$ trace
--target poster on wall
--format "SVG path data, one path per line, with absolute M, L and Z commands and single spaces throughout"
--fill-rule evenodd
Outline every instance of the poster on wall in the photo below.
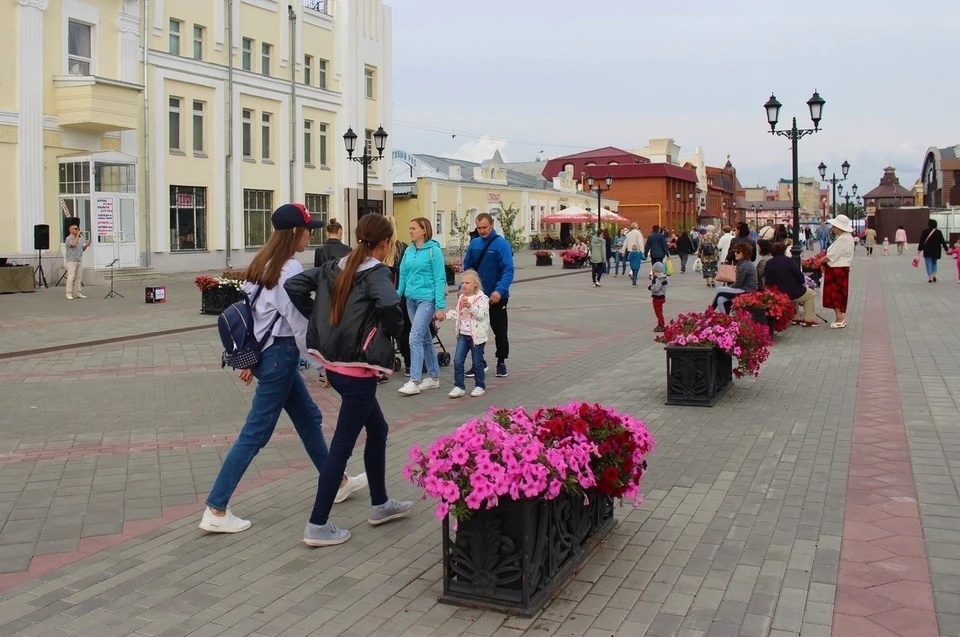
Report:
M 114 207 L 112 198 L 96 198 L 94 203 L 96 220 L 97 235 L 103 237 L 114 235 Z

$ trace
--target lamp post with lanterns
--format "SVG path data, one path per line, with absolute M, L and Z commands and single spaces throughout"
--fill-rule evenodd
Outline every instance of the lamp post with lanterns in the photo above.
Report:
M 833 173 L 831 179 L 826 179 L 826 173 L 827 167 L 822 161 L 818 167 L 819 172 L 822 182 L 832 184 L 833 189 L 832 196 L 831 214 L 834 219 L 836 215 L 837 186 L 840 181 L 846 180 L 850 166 L 850 165 L 846 160 L 841 164 L 842 173 L 842 177 L 838 178 L 835 173 Z
M 358 214 L 358 219 L 368 212 L 368 176 L 369 166 L 375 161 L 382 159 L 388 135 L 380 125 L 373 135 L 377 156 L 372 155 L 367 143 L 364 143 L 363 152 L 361 156 L 354 157 L 358 135 L 349 127 L 343 137 L 349 160 L 359 162 L 363 167 L 363 194 L 362 205 Z
M 841 197 L 845 199 L 846 206 L 845 207 L 845 213 L 850 217 L 850 200 L 856 196 L 858 188 L 857 184 L 853 184 L 851 191 L 846 194 L 843 193 L 843 187 L 841 183 L 838 187 L 838 191 Z
M 593 175 L 588 175 L 587 180 L 587 184 L 591 191 L 597 193 L 597 200 L 598 204 L 597 217 L 598 222 L 597 227 L 597 235 L 599 236 L 601 232 L 602 216 L 602 193 L 611 189 L 613 179 L 612 175 L 608 174 L 605 179 L 606 188 L 602 188 L 600 185 L 594 186 L 595 181 Z
M 793 245 L 791 251 L 794 259 L 799 265 L 801 258 L 802 250 L 799 238 L 800 215 L 799 190 L 798 143 L 802 137 L 818 132 L 825 100 L 815 91 L 807 103 L 814 126 L 814 129 L 798 129 L 796 117 L 792 117 L 792 127 L 787 130 L 776 130 L 782 105 L 773 94 L 764 105 L 771 134 L 786 137 L 792 141 L 793 222 Z

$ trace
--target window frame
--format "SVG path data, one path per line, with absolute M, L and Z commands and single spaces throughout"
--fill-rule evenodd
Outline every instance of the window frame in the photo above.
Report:
M 318 142 L 319 146 L 318 153 L 319 165 L 322 167 L 328 167 L 328 123 L 320 122 L 318 129 Z
M 272 52 L 273 48 L 272 44 L 261 42 L 261 75 L 267 76 L 271 76 L 272 64 Z
M 206 207 L 207 197 L 207 188 L 203 186 L 191 186 L 169 185 L 169 192 L 170 197 L 168 206 L 169 222 L 171 234 L 170 241 L 170 253 L 193 252 L 203 252 L 208 251 L 207 238 L 207 211 Z M 180 242 L 180 213 L 183 209 L 192 211 L 194 238 L 194 248 L 182 248 Z M 189 207 L 179 205 L 179 198 L 181 194 L 188 194 L 192 196 L 193 205 Z M 198 194 L 200 195 L 201 205 L 197 206 Z
M 243 198 L 244 242 L 245 249 L 255 250 L 265 245 L 273 230 L 271 222 L 271 217 L 273 210 L 273 200 L 274 190 L 243 189 Z M 262 242 L 257 244 L 251 243 L 251 234 L 252 224 L 257 224 L 263 233 Z M 256 214 L 257 218 L 251 216 Z
M 201 100 L 192 100 L 192 119 L 191 123 L 192 129 L 192 140 L 193 154 L 206 156 L 205 117 L 205 102 Z M 198 121 L 199 119 L 199 134 L 200 148 L 197 147 L 198 136 L 197 138 Z
M 304 119 L 303 124 L 303 156 L 305 166 L 313 167 L 313 120 Z
M 255 42 L 252 38 L 243 37 L 241 44 L 241 69 L 247 71 L 252 71 L 252 52 Z
M 313 78 L 313 62 L 314 58 L 312 55 L 304 54 L 303 71 L 303 83 L 311 87 Z
M 375 100 L 376 98 L 375 86 L 376 82 L 376 70 L 371 67 L 364 67 L 365 81 L 365 95 L 366 99 Z
M 272 113 L 262 112 L 260 120 L 261 136 L 261 160 L 265 162 L 271 162 L 271 141 Z
M 444 210 L 437 210 L 435 217 L 435 222 L 434 233 L 436 236 L 443 237 L 444 233 L 443 231 L 444 225 Z
M 373 151 L 375 150 L 373 134 L 375 132 L 371 129 L 365 129 L 364 140 L 366 151 L 370 157 L 375 156 Z M 368 173 L 371 174 L 376 175 L 376 162 L 371 162 L 368 167 Z
M 96 71 L 95 65 L 96 53 L 96 25 L 92 24 L 83 20 L 68 16 L 66 19 L 66 46 L 64 47 L 65 55 L 65 74 L 78 77 L 86 77 L 95 75 Z M 70 27 L 72 24 L 81 27 L 85 27 L 89 38 L 88 45 L 90 57 L 88 58 L 83 56 L 78 53 L 70 54 Z M 74 60 L 81 64 L 86 64 L 87 72 L 82 74 L 75 74 L 70 71 L 71 60 Z
M 168 131 L 168 151 L 178 154 L 183 154 L 183 97 L 170 95 L 168 98 L 168 119 L 167 123 Z M 176 146 L 173 145 L 174 137 L 173 130 L 174 116 L 176 119 Z
M 168 52 L 172 55 L 180 56 L 182 49 L 181 42 L 182 34 L 182 27 L 184 22 L 175 18 L 170 18 L 168 22 Z M 176 30 L 173 29 L 176 24 Z
M 304 204 L 310 214 L 312 219 L 324 222 L 324 226 L 315 230 L 311 231 L 309 247 L 317 247 L 323 244 L 326 239 L 325 225 L 329 218 L 329 207 L 330 195 L 315 193 L 305 193 L 304 198 Z M 316 210 L 317 206 L 323 210 Z M 319 206 L 314 204 L 319 202 Z
M 318 58 L 318 63 L 317 67 L 318 71 L 317 75 L 318 77 L 318 87 L 322 89 L 327 89 L 327 80 L 328 60 L 320 58 Z
M 255 147 L 254 143 L 253 130 L 254 111 L 251 109 L 242 109 L 241 114 L 241 151 L 244 160 L 255 161 L 254 156 Z
M 203 51 L 206 29 L 203 25 L 195 24 L 193 26 L 193 59 L 200 61 L 204 60 Z

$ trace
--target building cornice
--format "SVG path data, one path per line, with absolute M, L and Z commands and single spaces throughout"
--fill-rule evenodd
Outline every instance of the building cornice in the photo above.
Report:
M 44 11 L 48 8 L 49 4 L 49 0 L 17 0 L 18 4 L 23 7 L 28 8 L 32 8 L 36 9 L 40 11 Z

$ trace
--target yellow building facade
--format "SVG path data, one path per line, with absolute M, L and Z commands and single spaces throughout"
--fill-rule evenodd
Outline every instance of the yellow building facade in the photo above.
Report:
M 393 208 L 403 241 L 408 241 L 405 230 L 412 218 L 425 217 L 433 224 L 435 239 L 450 253 L 457 252 L 459 239 L 453 231 L 453 217 L 466 213 L 466 220 L 472 230 L 477 215 L 484 212 L 495 214 L 512 206 L 518 210 L 515 225 L 522 230 L 526 243 L 535 236 L 560 236 L 560 224 L 542 223 L 542 219 L 567 208 L 577 207 L 597 211 L 597 194 L 578 190 L 578 181 L 565 173 L 551 181 L 508 169 L 497 151 L 493 157 L 480 163 L 422 154 L 414 155 L 398 149 L 393 154 Z M 616 212 L 618 202 L 604 198 L 602 206 Z M 495 228 L 502 234 L 501 220 L 495 219 Z
M 0 220 L 17 232 L 0 234 L 0 256 L 35 256 L 34 226 L 50 225 L 52 254 L 58 249 L 68 220 L 75 216 L 94 244 L 84 257 L 87 267 L 152 267 L 163 272 L 245 266 L 271 233 L 270 213 L 284 201 L 302 201 L 318 218 L 337 217 L 350 229 L 356 218 L 363 167 L 347 159 L 341 135 L 351 126 L 363 140 L 381 125 L 389 132 L 392 121 L 391 9 L 380 0 L 298 0 L 290 4 L 270 0 L 149 0 L 15 0 L 17 19 L 0 22 L 0 55 L 17 63 L 0 66 L 0 85 L 18 88 L 0 92 L 0 182 L 5 192 L 16 193 L 16 206 L 0 211 Z M 370 171 L 369 209 L 389 212 L 392 204 L 385 169 Z

